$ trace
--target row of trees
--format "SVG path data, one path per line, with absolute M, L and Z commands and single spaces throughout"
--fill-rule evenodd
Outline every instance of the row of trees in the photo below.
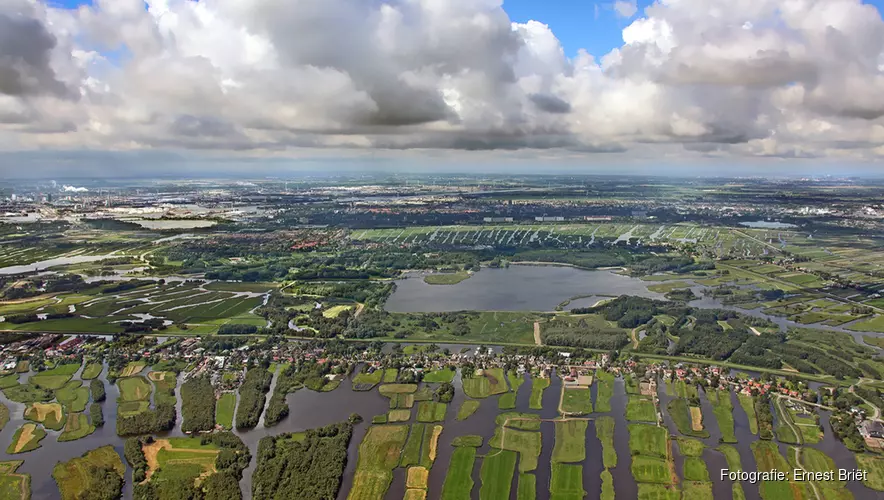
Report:
M 182 415 L 183 421 L 181 427 L 183 432 L 190 432 L 207 431 L 214 428 L 216 399 L 214 393 L 214 389 L 208 376 L 190 377 L 181 387 L 182 407 Z
M 96 378 L 90 381 L 90 390 L 92 397 L 92 401 L 97 403 L 105 401 L 106 397 L 106 393 L 104 383 L 100 380 Z

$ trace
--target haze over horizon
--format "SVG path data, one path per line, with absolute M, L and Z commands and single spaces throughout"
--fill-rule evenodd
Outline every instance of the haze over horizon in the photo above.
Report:
M 5 178 L 42 178 L 50 176 L 261 175 L 308 169 L 532 173 L 652 173 L 656 175 L 877 175 L 884 150 L 884 34 L 880 0 L 683 0 L 592 2 L 583 3 L 482 0 L 306 0 L 292 3 L 269 0 L 5 0 L 0 7 L 0 174 Z

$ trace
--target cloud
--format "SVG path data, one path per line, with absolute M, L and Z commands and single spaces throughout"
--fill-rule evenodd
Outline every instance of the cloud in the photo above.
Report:
M 270 0 L 147 0 L 102 0 L 68 11 L 41 0 L 6 0 L 0 6 L 0 149 L 19 151 L 190 151 L 199 154 L 234 152 L 252 157 L 295 156 L 303 149 L 348 153 L 356 151 L 417 151 L 428 153 L 542 151 L 561 158 L 593 154 L 628 157 L 688 159 L 692 158 L 829 157 L 876 160 L 884 150 L 884 23 L 875 7 L 851 0 L 659 0 L 639 13 L 635 2 L 620 0 L 613 5 L 618 16 L 631 20 L 622 33 L 623 43 L 606 54 L 579 53 L 569 58 L 551 28 L 540 22 L 512 23 L 499 0 L 303 0 L 295 4 Z
M 615 12 L 619 17 L 628 19 L 633 17 L 637 13 L 638 9 L 635 0 L 630 1 L 628 0 L 615 0 L 613 7 Z

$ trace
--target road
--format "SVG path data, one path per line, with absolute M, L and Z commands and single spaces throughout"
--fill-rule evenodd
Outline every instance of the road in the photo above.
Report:
M 541 332 L 541 330 L 540 323 L 536 321 L 534 323 L 534 338 L 535 344 L 539 346 L 542 345 Z

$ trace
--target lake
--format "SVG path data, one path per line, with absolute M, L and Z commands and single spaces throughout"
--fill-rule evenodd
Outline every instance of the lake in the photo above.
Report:
M 750 221 L 748 222 L 740 222 L 739 224 L 743 226 L 752 228 L 769 229 L 782 229 L 793 228 L 798 227 L 793 224 L 776 221 Z
M 407 278 L 396 281 L 397 289 L 386 302 L 385 309 L 391 312 L 442 312 L 466 310 L 530 311 L 551 311 L 564 301 L 577 296 L 617 296 L 625 294 L 651 298 L 664 299 L 663 294 L 648 291 L 644 282 L 636 278 L 620 275 L 608 270 L 586 270 L 564 266 L 514 265 L 506 269 L 484 268 L 466 280 L 454 285 L 430 285 L 423 281 L 424 273 L 408 273 Z

